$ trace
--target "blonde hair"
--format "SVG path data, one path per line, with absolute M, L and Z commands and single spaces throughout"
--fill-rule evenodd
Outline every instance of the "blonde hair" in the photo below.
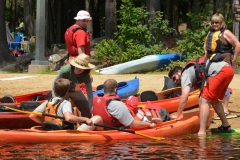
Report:
M 221 26 L 221 28 L 227 28 L 227 26 L 224 19 L 223 15 L 220 13 L 214 13 L 216 14 L 212 15 L 210 22 L 210 26 L 212 27 L 212 24 L 211 23 L 214 22 L 219 22 Z

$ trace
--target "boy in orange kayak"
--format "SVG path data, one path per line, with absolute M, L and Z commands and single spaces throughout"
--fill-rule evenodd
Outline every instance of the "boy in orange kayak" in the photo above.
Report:
M 71 130 L 75 128 L 74 124 L 79 123 L 87 123 L 81 125 L 76 129 L 81 130 L 94 130 L 96 126 L 93 126 L 94 123 L 98 123 L 102 124 L 102 120 L 100 116 L 93 116 L 92 118 L 82 117 L 77 116 L 73 114 L 73 108 L 70 102 L 69 101 L 64 99 L 63 97 L 68 93 L 70 85 L 70 81 L 68 79 L 60 78 L 55 81 L 54 86 L 55 97 L 51 99 L 46 101 L 39 106 L 33 111 L 36 112 L 44 112 L 47 114 L 55 115 L 60 117 L 64 117 L 66 119 L 64 120 L 63 120 L 46 116 L 45 117 L 41 117 L 35 114 L 31 114 L 30 113 L 29 118 L 36 122 L 40 124 L 43 124 L 43 129 L 45 127 L 44 126 L 48 126 L 49 124 L 54 123 L 54 125 L 60 126 L 61 129 L 69 129 Z M 51 122 L 52 123 L 47 123 L 47 122 Z

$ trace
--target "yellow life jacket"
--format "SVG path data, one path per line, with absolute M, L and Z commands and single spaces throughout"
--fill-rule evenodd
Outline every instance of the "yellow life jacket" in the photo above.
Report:
M 207 52 L 211 54 L 214 53 L 233 53 L 232 50 L 232 45 L 228 43 L 226 39 L 223 36 L 223 32 L 224 34 L 225 29 L 222 29 L 218 31 L 210 31 L 207 36 L 206 39 L 206 48 Z

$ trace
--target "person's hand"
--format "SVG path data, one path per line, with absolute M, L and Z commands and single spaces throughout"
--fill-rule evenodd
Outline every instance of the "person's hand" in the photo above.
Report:
M 183 117 L 182 113 L 180 116 L 175 115 L 171 115 L 171 119 L 172 119 L 175 120 L 173 119 L 180 120 L 183 118 Z
M 151 122 L 149 126 L 151 128 L 157 127 L 156 126 L 156 124 L 152 122 Z
M 87 119 L 85 122 L 86 124 L 92 126 L 93 124 L 92 120 L 91 119 Z
M 149 121 L 152 121 L 152 116 L 150 112 L 146 112 L 145 115 Z
M 91 82 L 93 82 L 93 78 L 91 74 L 90 73 L 90 78 Z

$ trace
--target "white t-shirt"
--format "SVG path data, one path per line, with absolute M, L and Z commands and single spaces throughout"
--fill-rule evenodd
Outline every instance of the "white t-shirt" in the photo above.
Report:
M 66 100 L 64 100 L 60 105 L 58 108 L 57 112 L 57 116 L 59 116 L 64 117 L 64 113 L 68 112 L 73 113 L 72 107 L 70 102 Z M 43 103 L 35 109 L 35 111 L 40 112 L 45 112 L 46 106 L 48 102 L 49 101 L 46 101 Z M 55 97 L 51 100 L 53 101 L 48 103 L 54 104 L 56 102 L 58 102 L 56 101 L 62 99 L 58 97 Z

